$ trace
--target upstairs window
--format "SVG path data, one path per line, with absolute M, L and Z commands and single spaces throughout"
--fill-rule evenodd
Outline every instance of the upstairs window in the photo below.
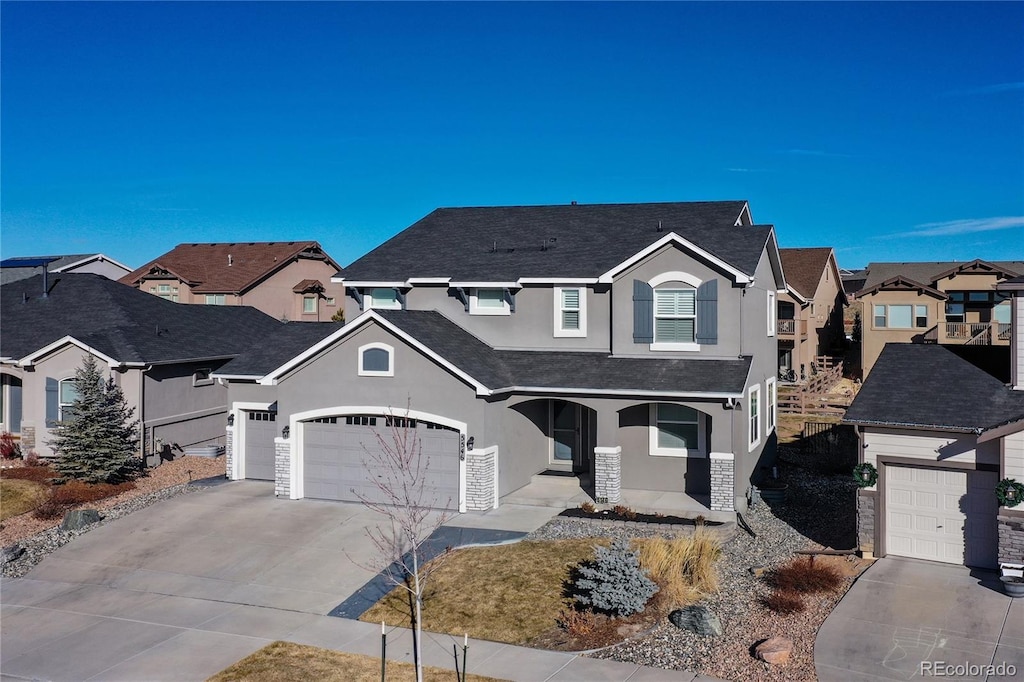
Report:
M 581 287 L 554 287 L 555 302 L 554 335 L 558 337 L 585 337 L 587 333 L 586 328 L 586 289 Z
M 381 343 L 370 343 L 360 347 L 358 351 L 358 376 L 394 377 L 393 357 L 395 348 L 387 344 Z
M 68 378 L 60 381 L 59 384 L 58 421 L 64 421 L 70 418 L 72 413 L 71 409 L 74 403 L 79 398 L 79 394 L 74 378 Z
M 150 292 L 160 297 L 177 303 L 179 299 L 179 287 L 168 284 L 160 284 L 155 286 L 150 286 Z
M 748 397 L 749 431 L 749 448 L 752 449 L 758 445 L 761 439 L 760 420 L 761 405 L 760 404 L 760 386 L 755 386 L 750 389 Z
M 205 303 L 208 305 L 226 305 L 226 294 L 205 294 Z
M 776 332 L 776 316 L 777 312 L 776 299 L 776 293 L 773 291 L 767 291 L 767 336 L 774 336 Z
M 212 377 L 212 370 L 208 368 L 203 368 L 195 371 L 193 375 L 193 386 L 202 386 L 211 385 L 214 383 Z
M 508 315 L 511 311 L 508 301 L 506 299 L 505 289 L 499 288 L 477 288 L 471 290 L 470 299 L 470 314 L 477 315 Z
M 401 309 L 402 305 L 399 299 L 397 289 L 393 288 L 372 288 L 367 298 L 369 305 L 368 307 L 374 309 Z
M 904 329 L 922 328 L 927 326 L 927 306 L 904 304 L 887 305 L 875 304 L 874 309 L 874 327 L 879 328 Z
M 655 312 L 654 343 L 685 344 L 695 343 L 696 314 L 696 290 L 691 288 L 667 288 L 654 290 Z
M 317 312 L 317 298 L 314 296 L 303 296 L 303 314 L 312 314 Z

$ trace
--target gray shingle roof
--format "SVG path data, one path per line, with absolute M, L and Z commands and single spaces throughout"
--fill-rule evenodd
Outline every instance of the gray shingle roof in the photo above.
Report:
M 894 277 L 901 276 L 929 286 L 933 285 L 935 276 L 964 264 L 966 262 L 947 261 L 943 262 L 888 262 L 870 263 L 867 268 L 867 277 L 862 289 L 868 289 Z M 1024 274 L 1024 261 L 990 261 L 992 264 L 1020 274 Z
M 283 324 L 254 308 L 239 306 L 206 306 L 174 303 L 95 274 L 50 273 L 50 294 L 43 299 L 41 275 L 0 286 L 0 313 L 4 331 L 0 338 L 0 356 L 20 359 L 68 335 L 72 336 L 120 362 L 157 362 L 234 356 Z
M 434 211 L 347 267 L 342 274 L 347 281 L 402 281 L 415 277 L 449 277 L 456 281 L 513 281 L 521 277 L 597 277 L 673 231 L 748 275 L 754 272 L 771 228 L 767 226 L 735 227 L 746 201 L 710 202 L 445 208 Z
M 617 358 L 600 353 L 496 350 L 439 313 L 432 311 L 402 311 L 380 310 L 375 312 L 441 357 L 488 388 L 494 390 L 512 387 L 555 388 L 628 392 L 703 393 L 740 394 L 744 388 L 751 361 L 749 357 L 726 360 Z M 308 345 L 300 349 L 301 340 L 286 329 L 280 329 L 262 344 L 225 365 L 217 373 L 227 375 L 265 375 L 312 346 L 323 337 L 311 331 Z M 303 322 L 302 326 L 318 326 Z
M 995 378 L 941 346 L 932 344 L 887 344 L 845 416 L 844 422 L 854 424 L 929 427 L 944 430 L 979 432 L 1024 417 L 1024 392 L 1014 391 Z
M 329 322 L 289 322 L 280 325 L 266 338 L 251 347 L 242 355 L 233 359 L 217 370 L 216 375 L 252 376 L 261 377 L 315 345 L 331 334 L 341 329 L 341 324 Z
M 0 285 L 28 278 L 42 273 L 42 266 L 24 266 L 18 263 L 19 260 L 28 263 L 35 263 L 41 259 L 50 261 L 47 267 L 49 271 L 89 258 L 99 254 L 73 254 L 71 255 L 58 255 L 38 257 L 17 257 L 5 259 L 0 270 Z

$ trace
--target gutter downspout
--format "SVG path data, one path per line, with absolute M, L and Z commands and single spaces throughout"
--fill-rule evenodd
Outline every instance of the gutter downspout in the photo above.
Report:
M 140 370 L 139 377 L 139 420 L 141 456 L 140 472 L 145 472 L 147 465 L 147 448 L 145 418 L 145 374 L 153 368 L 153 364 L 148 364 Z

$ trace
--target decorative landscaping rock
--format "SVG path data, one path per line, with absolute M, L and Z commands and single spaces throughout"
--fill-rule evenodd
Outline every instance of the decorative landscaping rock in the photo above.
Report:
M 757 658 L 772 665 L 785 666 L 789 661 L 793 645 L 793 641 L 779 636 L 775 636 L 762 642 L 755 647 L 754 653 Z
M 67 512 L 64 517 L 60 528 L 65 531 L 78 530 L 101 520 L 101 516 L 97 510 L 87 509 L 82 510 L 75 510 Z
M 8 564 L 8 563 L 16 560 L 24 554 L 25 550 L 21 545 L 15 543 L 0 549 L 0 566 Z
M 723 635 L 723 628 L 721 622 L 717 615 L 705 606 L 696 605 L 675 610 L 669 614 L 669 619 L 672 624 L 681 629 L 688 630 L 705 637 Z
M 767 569 L 763 566 L 752 566 L 749 570 L 751 574 L 756 578 L 761 578 Z

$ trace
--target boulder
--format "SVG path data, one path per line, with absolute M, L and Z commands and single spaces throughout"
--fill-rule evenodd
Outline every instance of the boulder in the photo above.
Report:
M 16 543 L 3 547 L 0 551 L 0 566 L 5 565 L 16 560 L 24 554 L 25 550 L 21 545 Z
M 61 530 L 67 531 L 78 530 L 101 520 L 101 516 L 97 510 L 87 509 L 81 510 L 73 510 L 66 513 L 60 526 Z
M 763 576 L 767 569 L 763 566 L 752 566 L 749 570 L 752 575 L 756 578 L 759 578 Z
M 774 636 L 757 645 L 754 651 L 755 657 L 770 664 L 780 666 L 785 666 L 789 660 L 793 645 L 793 640 L 778 636 Z
M 703 636 L 719 636 L 723 634 L 723 628 L 719 617 L 705 606 L 698 605 L 694 606 L 688 606 L 674 611 L 669 614 L 669 619 L 672 624 L 681 629 L 688 630 Z

